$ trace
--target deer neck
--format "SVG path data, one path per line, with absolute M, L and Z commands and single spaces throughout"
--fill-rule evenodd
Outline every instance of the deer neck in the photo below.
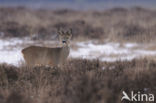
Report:
M 69 44 L 67 43 L 68 44 L 63 44 L 62 48 L 65 50 L 69 50 Z
M 65 60 L 68 56 L 70 52 L 70 49 L 68 44 L 63 44 L 61 54 L 62 55 L 61 58 L 62 56 L 61 60 Z

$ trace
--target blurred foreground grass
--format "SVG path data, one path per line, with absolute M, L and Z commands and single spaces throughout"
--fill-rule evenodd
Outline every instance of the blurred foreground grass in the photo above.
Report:
M 119 61 L 110 63 L 106 62 L 101 62 L 97 60 L 72 59 L 72 60 L 67 61 L 63 68 L 54 68 L 42 66 L 32 68 L 25 65 L 21 65 L 20 67 L 16 67 L 11 65 L 4 64 L 0 64 L 0 103 L 121 103 L 122 92 L 123 90 L 129 93 L 133 91 L 137 93 L 139 91 L 142 93 L 151 93 L 156 95 L 156 62 L 151 60 L 144 59 L 128 61 Z M 129 103 L 126 100 L 125 103 Z M 146 101 L 141 103 L 147 103 Z

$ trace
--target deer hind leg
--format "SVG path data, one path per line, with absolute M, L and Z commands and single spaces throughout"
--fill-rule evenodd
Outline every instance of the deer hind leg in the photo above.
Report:
M 34 62 L 28 58 L 26 57 L 24 57 L 25 63 L 27 66 L 33 66 Z
M 31 67 L 35 66 L 34 65 L 32 62 L 28 61 L 25 60 L 27 66 Z

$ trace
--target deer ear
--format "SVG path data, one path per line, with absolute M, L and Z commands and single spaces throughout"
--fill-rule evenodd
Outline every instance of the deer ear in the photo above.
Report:
M 63 33 L 62 29 L 60 27 L 57 31 L 58 35 L 62 35 Z
M 72 29 L 70 28 L 69 32 L 71 37 L 72 37 Z
M 72 36 L 72 29 L 69 29 L 67 32 L 68 35 Z
M 69 34 L 73 35 L 72 34 L 72 29 L 70 27 L 69 32 Z

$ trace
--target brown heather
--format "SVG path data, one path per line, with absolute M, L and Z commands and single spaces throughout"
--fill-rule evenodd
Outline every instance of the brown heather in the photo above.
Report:
M 55 39 L 56 32 L 58 28 L 72 28 L 73 30 L 73 37 L 77 39 L 78 37 L 80 38 L 93 39 L 104 39 L 114 41 L 122 41 L 145 42 L 152 42 L 156 40 L 156 35 L 155 37 L 156 31 L 156 10 L 152 10 L 139 7 L 135 7 L 127 9 L 125 8 L 115 8 L 102 11 L 92 11 L 94 10 L 88 11 L 77 11 L 65 9 L 59 10 L 34 9 L 30 9 L 22 7 L 17 8 L 1 7 L 0 10 L 0 33 L 1 32 L 4 32 L 5 35 L 3 36 L 0 34 L 1 37 L 21 37 L 30 36 L 34 37 L 34 35 L 36 35 L 38 39 Z
M 31 68 L 25 65 L 21 65 L 20 67 L 16 67 L 11 65 L 3 64 L 0 65 L 0 103 L 121 103 L 122 92 L 123 90 L 129 93 L 132 91 L 136 92 L 140 91 L 142 93 L 152 93 L 156 96 L 156 62 L 147 59 L 127 61 L 119 61 L 110 63 L 106 62 L 101 62 L 98 60 L 71 59 L 61 68 L 54 68 L 42 66 Z M 126 100 L 124 103 L 128 103 Z M 131 102 L 134 103 L 139 103 L 137 102 Z M 148 103 L 146 102 L 140 102 L 143 103 Z

